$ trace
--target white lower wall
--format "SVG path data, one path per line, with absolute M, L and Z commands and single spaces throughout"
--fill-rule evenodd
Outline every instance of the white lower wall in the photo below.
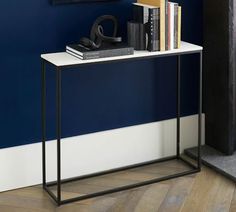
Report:
M 169 156 L 175 154 L 176 150 L 176 120 L 172 119 L 159 122 L 146 124 L 111 130 L 63 139 L 62 146 L 62 177 L 67 178 L 81 175 L 104 170 L 132 164 L 155 159 L 165 156 Z M 12 189 L 40 184 L 42 179 L 42 174 L 41 155 L 42 147 L 41 143 L 40 143 L 4 149 L 0 149 L 0 191 L 4 191 Z M 181 118 L 181 150 L 197 145 L 197 115 Z M 49 141 L 47 144 L 47 181 L 56 180 L 56 141 Z

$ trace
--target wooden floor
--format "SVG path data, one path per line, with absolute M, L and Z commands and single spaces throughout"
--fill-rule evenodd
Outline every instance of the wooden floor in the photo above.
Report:
M 40 186 L 36 186 L 7 192 L 0 193 L 0 212 L 33 212 L 42 211 L 49 212 L 53 211 L 64 212 L 158 212 L 175 212 L 179 211 L 186 212 L 220 212 L 229 211 L 236 212 L 236 184 L 204 166 L 202 172 L 195 175 L 188 176 L 150 185 L 136 189 L 117 193 L 62 206 L 58 208 Z M 188 169 L 184 164 L 175 161 L 154 165 L 150 165 L 142 168 L 137 168 L 130 171 L 125 171 L 110 175 L 68 184 L 63 187 L 63 198 L 70 197 L 117 186 L 154 178 L 160 176 Z

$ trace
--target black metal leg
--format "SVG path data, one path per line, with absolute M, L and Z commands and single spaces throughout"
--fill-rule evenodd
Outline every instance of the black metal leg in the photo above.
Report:
M 180 115 L 181 117 L 180 111 L 180 107 L 181 101 L 180 103 L 181 91 L 181 57 L 179 54 L 177 57 L 177 125 L 176 138 L 177 142 L 176 147 L 176 154 L 178 159 L 180 155 Z
M 42 104 L 41 108 L 42 110 L 41 116 L 42 124 L 42 175 L 43 187 L 47 186 L 46 185 L 46 143 L 45 145 L 46 141 L 46 79 L 45 66 L 45 62 L 43 59 L 41 63 L 42 73 L 42 100 L 41 98 Z
M 202 50 L 200 53 L 200 66 L 199 83 L 199 112 L 198 117 L 199 115 L 198 120 L 198 169 L 201 170 L 201 145 L 202 129 Z
M 59 206 L 61 203 L 61 71 L 58 67 L 56 70 L 56 107 L 56 111 L 57 135 L 57 202 Z

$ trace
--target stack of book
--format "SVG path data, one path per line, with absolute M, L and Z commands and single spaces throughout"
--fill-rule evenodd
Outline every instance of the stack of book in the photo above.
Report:
M 132 55 L 134 52 L 134 48 L 132 47 L 130 47 L 123 43 L 118 43 L 116 44 L 110 44 L 104 45 L 98 49 L 96 49 L 92 50 L 82 45 L 78 44 L 67 45 L 66 48 L 66 52 L 78 58 L 83 60 L 96 59 L 108 57 L 121 56 L 128 55 Z
M 180 48 L 181 34 L 181 8 L 178 3 L 170 2 L 167 0 L 138 0 L 138 2 L 133 4 L 133 15 L 134 21 L 145 24 L 149 27 L 148 34 L 148 38 L 147 50 L 152 51 L 162 51 L 175 49 Z

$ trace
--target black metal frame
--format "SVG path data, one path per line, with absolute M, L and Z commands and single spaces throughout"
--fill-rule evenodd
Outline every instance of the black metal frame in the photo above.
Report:
M 111 193 L 130 189 L 154 183 L 170 179 L 187 175 L 195 173 L 201 171 L 201 147 L 202 125 L 202 51 L 200 50 L 198 51 L 194 51 L 181 53 L 160 55 L 147 57 L 142 59 L 157 57 L 177 56 L 177 118 L 176 151 L 177 149 L 176 155 L 156 160 L 146 162 L 123 167 L 100 172 L 82 176 L 63 180 L 61 178 L 61 72 L 63 68 L 67 68 L 80 66 L 82 65 L 77 65 L 56 67 L 56 108 L 57 140 L 57 181 L 47 183 L 46 180 L 46 63 L 50 63 L 42 58 L 42 159 L 43 187 L 59 206 L 60 205 L 68 203 Z M 198 125 L 198 148 L 197 165 L 195 165 L 180 156 L 180 108 L 181 68 L 181 56 L 186 54 L 199 54 L 200 58 L 199 88 L 199 102 Z M 187 164 L 191 169 L 187 171 L 170 175 L 163 177 L 150 180 L 128 185 L 84 195 L 64 200 L 61 199 L 61 187 L 62 183 L 66 183 L 70 182 L 107 174 L 115 172 L 143 166 L 166 161 L 174 159 L 178 159 Z M 57 197 L 50 189 L 50 187 L 57 185 Z M 125 59 L 120 61 L 129 60 L 138 60 L 143 58 L 132 58 L 133 59 Z M 119 61 L 105 61 L 110 63 L 113 62 L 120 62 Z M 105 63 L 103 62 L 97 62 L 100 63 Z

